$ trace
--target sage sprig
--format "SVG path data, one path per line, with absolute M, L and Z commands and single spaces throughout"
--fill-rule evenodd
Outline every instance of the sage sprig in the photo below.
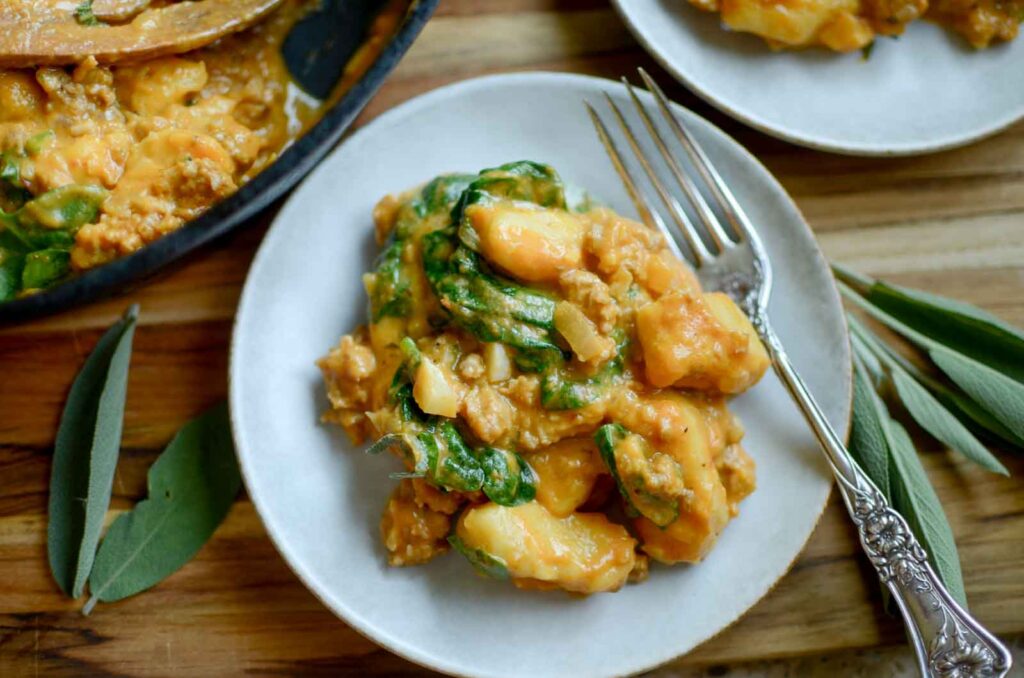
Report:
M 927 387 L 916 380 L 914 374 L 921 374 L 916 370 L 911 372 L 905 359 L 899 360 L 895 351 L 883 343 L 852 315 L 847 315 L 852 334 L 861 342 L 857 346 L 864 352 L 871 352 L 888 370 L 897 395 L 913 419 L 934 437 L 952 449 L 959 451 L 972 461 L 992 472 L 1009 475 L 1008 471 L 953 413 L 946 409 L 938 399 L 930 393 Z
M 114 472 L 119 454 L 129 363 L 138 307 L 133 305 L 125 313 L 123 317 L 102 336 L 73 383 L 63 412 L 56 439 L 51 475 L 47 542 L 49 563 L 52 575 L 63 592 L 75 598 L 81 596 L 92 566 L 104 519 L 110 500 Z
M 120 515 L 111 525 L 100 547 L 89 581 L 91 597 L 83 610 L 88 615 L 98 601 L 113 602 L 146 590 L 176 571 L 191 559 L 205 543 L 225 517 L 239 491 L 241 483 L 229 426 L 226 404 L 222 404 L 184 425 L 148 472 L 148 498 L 138 503 L 132 511 Z
M 979 438 L 1024 449 L 1024 334 L 984 311 L 958 301 L 878 281 L 833 264 L 841 292 L 847 301 L 918 347 L 934 368 L 934 375 L 902 355 L 852 314 L 848 314 L 854 358 L 854 406 L 850 453 L 902 515 L 928 552 L 936 572 L 958 602 L 966 604 L 962 576 L 952 530 L 906 429 L 891 417 L 883 396 L 901 402 L 908 415 L 930 435 L 988 471 L 1008 476 L 1008 471 Z
M 122 431 L 129 363 L 138 307 L 133 305 L 101 338 L 72 385 L 57 433 L 51 478 L 48 531 L 48 556 L 53 577 L 64 593 L 77 599 L 89 584 L 91 597 L 82 611 L 87 615 L 99 601 L 116 601 L 153 586 L 190 560 L 222 522 L 239 490 L 241 483 L 224 403 L 184 426 L 148 471 L 149 497 L 115 520 L 101 543 L 100 537 L 111 496 Z
M 917 290 L 896 286 L 855 273 L 839 265 L 834 265 L 837 277 L 875 307 L 898 319 L 904 325 L 957 352 L 981 362 L 1018 381 L 1024 381 L 1024 332 L 980 309 L 966 303 Z
M 943 308 L 939 303 L 942 297 L 929 295 L 915 307 L 908 302 L 902 310 L 894 310 L 899 317 L 875 304 L 869 297 L 880 284 L 874 281 L 867 293 L 860 293 L 842 280 L 850 273 L 844 269 L 836 269 L 840 290 L 844 297 L 873 317 L 921 348 L 938 368 L 962 391 L 996 419 L 1017 438 L 1024 439 L 1024 382 L 1013 376 L 1017 371 L 1007 366 L 1024 364 L 1024 337 L 1008 326 L 994 319 L 987 321 L 987 315 L 979 309 L 967 312 L 968 305 L 950 299 L 947 315 L 951 324 L 956 324 L 968 338 L 956 339 L 947 331 L 926 334 L 905 321 L 906 317 L 916 314 L 928 317 L 933 326 L 941 326 Z M 990 354 L 979 353 L 972 349 L 969 354 L 953 347 L 971 343 L 970 339 L 982 344 L 987 341 L 993 348 Z M 905 288 L 889 287 L 905 293 Z M 915 299 L 910 294 L 903 299 Z M 999 337 L 998 341 L 992 340 L 993 335 Z

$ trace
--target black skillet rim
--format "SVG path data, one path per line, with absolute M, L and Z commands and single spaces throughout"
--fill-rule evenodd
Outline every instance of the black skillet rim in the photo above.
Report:
M 55 313 L 86 302 L 111 296 L 130 282 L 144 278 L 207 243 L 245 223 L 298 183 L 337 143 L 345 131 L 404 55 L 433 13 L 440 0 L 413 0 L 404 22 L 371 66 L 314 127 L 281 154 L 277 160 L 234 194 L 181 228 L 129 255 L 82 274 L 45 291 L 0 304 L 0 326 Z

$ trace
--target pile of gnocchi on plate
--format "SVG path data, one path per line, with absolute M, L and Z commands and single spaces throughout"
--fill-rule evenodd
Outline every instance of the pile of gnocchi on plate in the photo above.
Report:
M 749 320 L 725 294 L 704 292 L 691 270 L 670 251 L 660 233 L 589 202 L 569 206 L 562 182 L 553 168 L 524 160 L 471 175 L 444 175 L 416 190 L 382 199 L 373 211 L 380 254 L 364 281 L 369 300 L 369 322 L 346 335 L 320 362 L 330 404 L 325 420 L 342 426 L 357 444 L 373 439 L 370 452 L 391 451 L 402 461 L 398 482 L 381 518 L 381 534 L 391 565 L 420 565 L 454 547 L 480 572 L 527 589 L 563 589 L 584 594 L 611 591 L 648 576 L 649 558 L 667 564 L 700 562 L 755 486 L 755 465 L 741 445 L 743 428 L 726 407 L 727 398 L 755 385 L 770 362 Z

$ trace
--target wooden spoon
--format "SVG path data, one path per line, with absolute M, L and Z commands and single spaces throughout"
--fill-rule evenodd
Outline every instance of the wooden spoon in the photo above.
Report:
M 183 2 L 148 10 L 149 0 L 96 0 L 93 13 L 109 21 L 134 17 L 129 23 L 118 25 L 84 25 L 66 0 L 0 0 L 0 67 L 22 67 L 73 64 L 92 56 L 102 63 L 138 60 L 190 51 L 208 44 L 228 34 L 242 30 L 258 22 L 281 4 L 284 0 L 199 0 Z

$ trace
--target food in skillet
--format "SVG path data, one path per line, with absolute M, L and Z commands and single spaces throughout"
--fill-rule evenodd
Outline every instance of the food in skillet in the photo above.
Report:
M 984 48 L 995 42 L 1015 39 L 1024 16 L 1024 0 L 690 0 L 691 4 L 702 10 L 720 13 L 724 25 L 731 30 L 752 33 L 762 37 L 774 48 L 787 48 L 819 46 L 842 52 L 865 48 L 878 36 L 899 36 L 910 22 L 923 18 L 931 19 L 957 32 L 976 48 Z
M 319 0 L 289 0 L 260 24 L 193 52 L 127 64 L 101 65 L 92 57 L 74 66 L 0 70 L 0 302 L 24 295 L 133 252 L 180 227 L 231 194 L 271 164 L 282 150 L 319 119 L 325 104 L 304 94 L 290 77 L 279 49 L 290 29 Z M 375 51 L 397 25 L 401 13 L 389 5 L 372 28 L 366 46 L 354 56 L 337 88 L 342 91 L 372 61 Z M 158 8 L 170 3 L 159 1 L 140 4 Z
M 369 323 L 348 334 L 320 362 L 331 407 L 324 418 L 343 427 L 357 444 L 372 438 L 371 452 L 392 451 L 404 464 L 380 525 L 391 565 L 422 564 L 453 546 L 480 571 L 527 588 L 558 588 L 581 593 L 612 591 L 646 576 L 649 557 L 666 564 L 700 562 L 755 484 L 754 463 L 741 446 L 742 428 L 726 407 L 726 397 L 743 392 L 758 381 L 770 363 L 748 319 L 724 294 L 703 292 L 691 270 L 671 253 L 660 235 L 605 208 L 570 209 L 559 177 L 549 166 L 518 161 L 474 175 L 442 175 L 419 190 L 382 199 L 373 212 L 381 251 L 373 271 L 363 277 L 369 300 Z

